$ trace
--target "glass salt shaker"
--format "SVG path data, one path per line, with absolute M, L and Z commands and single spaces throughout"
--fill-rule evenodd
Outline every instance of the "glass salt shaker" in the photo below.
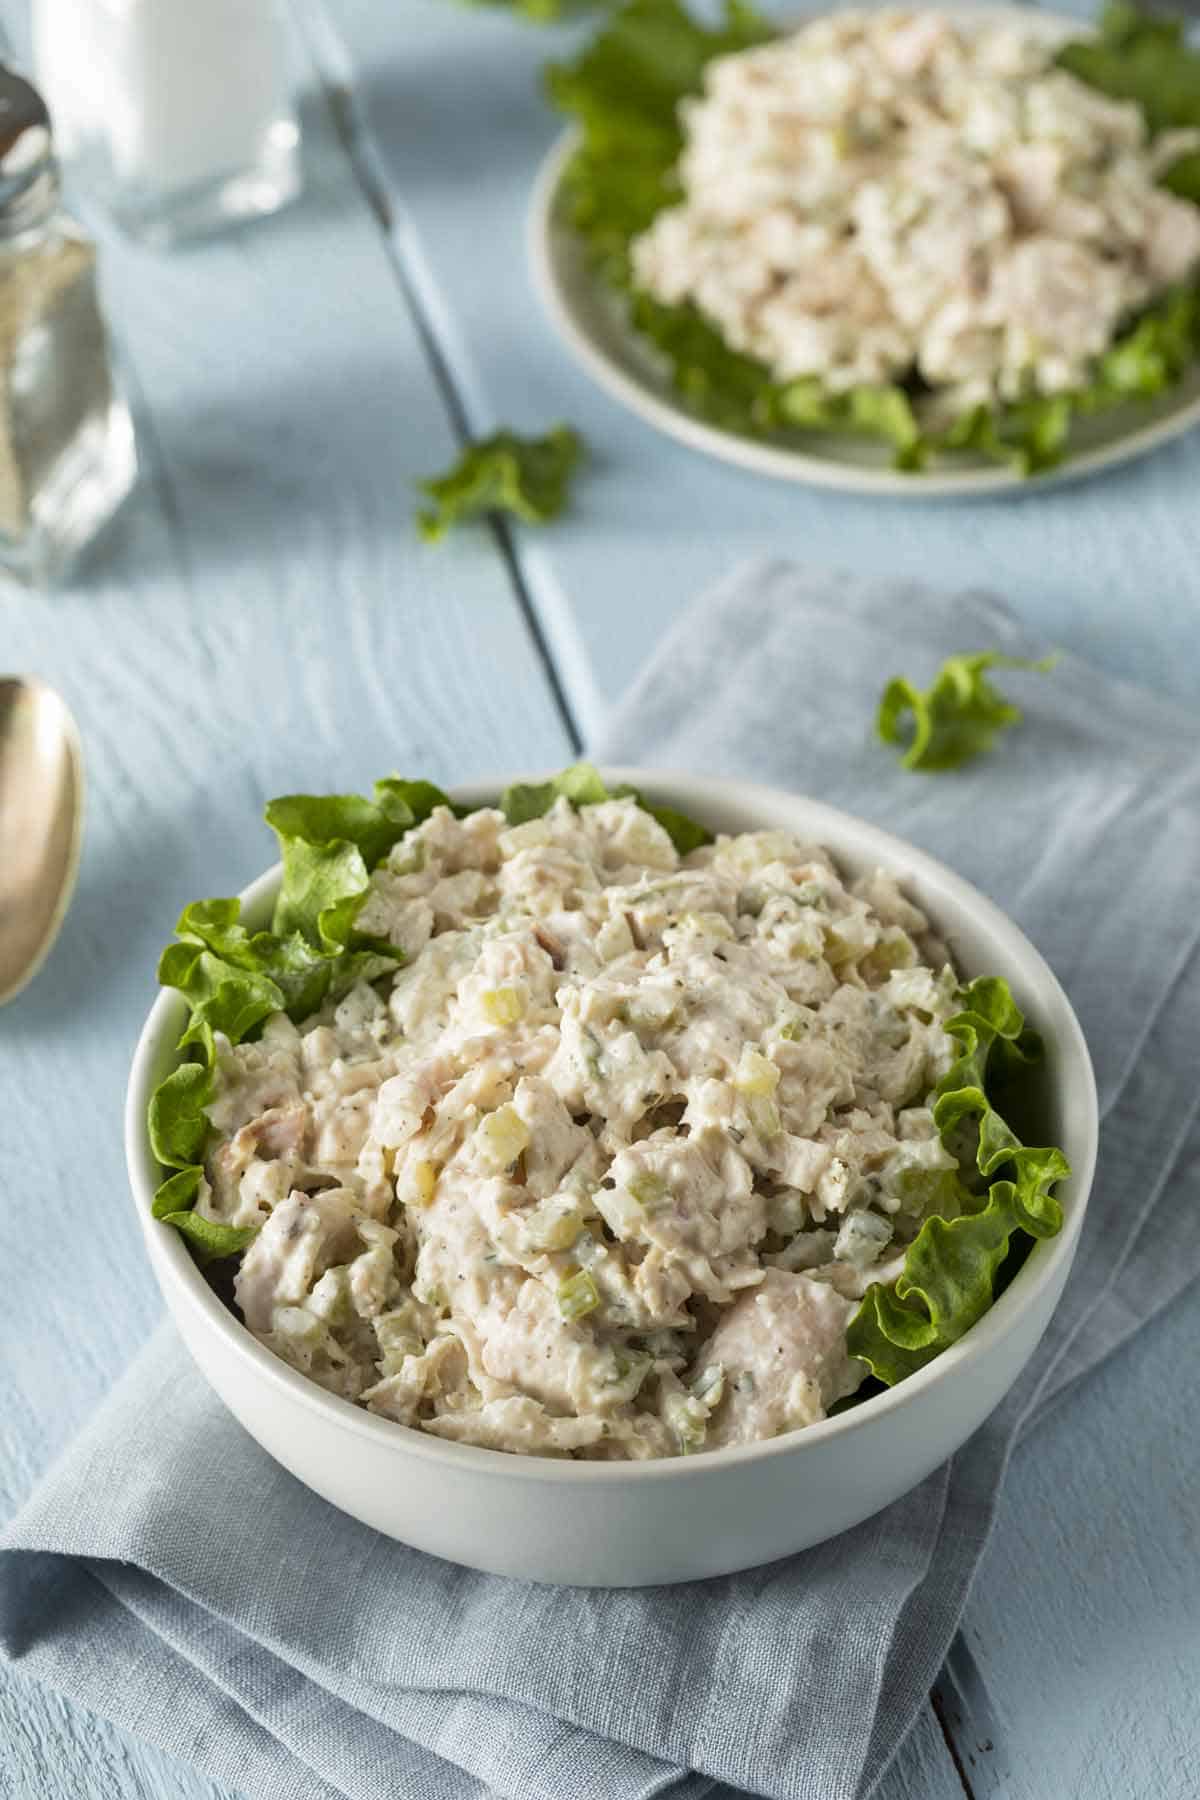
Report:
M 278 0 L 33 0 L 34 73 L 51 109 L 62 158 L 127 231 L 160 246 L 241 220 L 273 213 L 300 192 L 299 131 L 292 101 L 285 34 Z
M 60 207 L 58 173 L 48 113 L 33 86 L 0 65 L 0 567 L 31 583 L 49 582 L 62 572 L 115 511 L 135 483 L 137 466 L 132 423 L 112 375 L 107 335 L 97 298 L 94 247 Z

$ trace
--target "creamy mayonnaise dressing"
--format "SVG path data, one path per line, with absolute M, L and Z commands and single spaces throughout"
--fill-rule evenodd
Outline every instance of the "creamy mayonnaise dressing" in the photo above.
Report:
M 625 1458 L 664 1456 L 775 1436 L 822 1418 L 866 1373 L 846 1351 L 846 1327 L 869 1283 L 893 1278 L 923 1215 L 956 1177 L 929 1110 L 931 1090 L 952 1062 L 956 980 L 924 917 L 882 872 L 847 887 L 825 852 L 783 831 L 746 832 L 680 858 L 662 826 L 630 798 L 574 809 L 563 799 L 544 817 L 512 828 L 490 808 L 460 820 L 444 807 L 406 836 L 374 875 L 359 925 L 405 951 L 395 978 L 357 988 L 299 1027 L 279 1013 L 252 1044 L 219 1043 L 211 1120 L 218 1133 L 197 1207 L 211 1218 L 260 1228 L 237 1268 L 235 1296 L 249 1330 L 295 1368 L 370 1411 L 449 1439 L 519 1452 Z
M 703 95 L 683 104 L 682 202 L 663 211 L 632 248 L 637 284 L 664 303 L 694 302 L 734 349 L 759 357 L 781 382 L 815 375 L 831 392 L 916 375 L 938 389 L 947 415 L 980 403 L 1075 388 L 1133 310 L 1193 272 L 1200 261 L 1200 209 L 1157 185 L 1158 176 L 1182 153 L 1200 146 L 1200 132 L 1171 132 L 1151 141 L 1141 108 L 1103 95 L 1053 64 L 1053 48 L 1033 23 L 948 16 L 936 11 L 835 12 L 762 47 L 715 60 L 706 69 Z

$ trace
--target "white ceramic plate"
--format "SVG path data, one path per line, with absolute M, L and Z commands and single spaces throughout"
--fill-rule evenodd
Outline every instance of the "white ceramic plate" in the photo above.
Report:
M 572 128 L 557 142 L 539 172 L 531 203 L 528 242 L 533 279 L 547 314 L 569 350 L 601 388 L 655 427 L 695 449 L 764 475 L 840 490 L 912 499 L 976 496 L 1026 489 L 1079 478 L 1131 459 L 1175 438 L 1200 420 L 1200 366 L 1173 390 L 1148 403 L 1135 403 L 1080 421 L 1073 430 L 1069 459 L 1047 473 L 1028 479 L 973 454 L 938 457 L 923 472 L 906 474 L 892 468 L 889 446 L 830 434 L 805 434 L 801 445 L 764 441 L 707 423 L 692 413 L 674 390 L 660 358 L 628 324 L 621 299 L 589 265 L 585 245 L 568 223 L 562 177 L 578 138 Z M 1011 7 L 947 8 L 979 17 L 1018 14 L 1026 27 L 1034 25 L 1053 41 L 1083 35 L 1088 28 L 1079 22 Z

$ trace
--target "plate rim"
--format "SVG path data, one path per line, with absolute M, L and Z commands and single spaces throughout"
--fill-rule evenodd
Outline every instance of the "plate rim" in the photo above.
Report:
M 701 419 L 621 366 L 597 340 L 573 308 L 567 279 L 561 267 L 562 245 L 570 230 L 558 215 L 564 171 L 582 135 L 573 124 L 558 134 L 538 168 L 526 214 L 526 251 L 533 287 L 545 314 L 565 347 L 604 392 L 637 416 L 689 448 L 760 475 L 830 490 L 913 500 L 968 498 L 1031 493 L 1094 475 L 1165 445 L 1200 423 L 1200 388 L 1168 411 L 1105 442 L 1083 450 L 1044 472 L 1025 477 L 1007 466 L 988 463 L 912 472 L 862 465 L 746 437 Z M 1025 6 L 972 4 L 929 8 L 952 16 L 1030 18 Z M 1051 34 L 1091 35 L 1092 24 L 1059 14 L 1039 13 L 1036 22 Z M 603 291 L 600 278 L 592 277 L 597 292 Z M 1194 370 L 1200 378 L 1200 357 Z

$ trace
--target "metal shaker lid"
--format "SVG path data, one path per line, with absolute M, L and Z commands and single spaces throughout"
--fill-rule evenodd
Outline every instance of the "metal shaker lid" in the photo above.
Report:
M 0 212 L 5 212 L 19 201 L 34 198 L 36 189 L 57 188 L 57 171 L 49 112 L 41 96 L 31 83 L 0 63 Z

